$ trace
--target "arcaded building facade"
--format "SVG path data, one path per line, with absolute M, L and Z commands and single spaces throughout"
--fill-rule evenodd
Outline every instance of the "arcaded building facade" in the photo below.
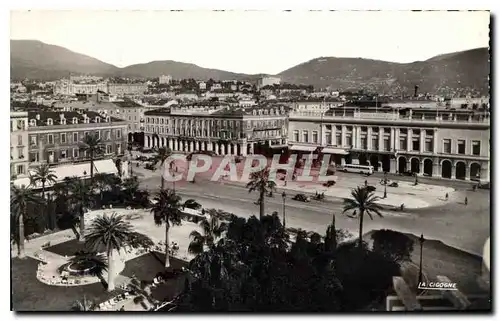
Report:
M 255 144 L 264 144 L 268 146 L 278 148 L 286 146 L 288 134 L 288 119 L 285 107 L 281 106 L 251 107 L 233 107 L 220 103 L 201 102 L 187 105 L 174 105 L 169 109 L 161 109 L 145 112 L 145 148 L 168 147 L 175 151 L 189 152 L 198 151 L 212 151 L 220 155 L 239 155 L 243 156 L 254 153 Z
M 353 163 L 373 165 L 377 171 L 385 171 L 393 173 L 410 172 L 428 176 L 456 179 L 489 181 L 490 173 L 490 115 L 488 109 L 478 108 L 474 109 L 464 108 L 459 109 L 433 108 L 370 108 L 336 107 L 325 111 L 298 110 L 290 112 L 289 121 L 288 140 L 292 150 L 309 153 L 329 153 L 337 164 Z

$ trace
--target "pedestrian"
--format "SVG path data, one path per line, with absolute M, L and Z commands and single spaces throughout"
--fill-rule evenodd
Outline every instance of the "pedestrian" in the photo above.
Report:
M 400 210 L 403 211 L 404 209 L 404 203 L 402 203 L 400 207 Z
M 449 196 L 449 195 L 447 192 L 445 195 L 446 202 L 448 200 Z
M 365 188 L 368 184 L 366 179 L 365 182 L 364 181 L 365 184 Z
M 284 181 L 284 185 L 286 188 L 287 184 L 287 180 Z
M 467 207 L 468 203 L 468 199 L 466 196 L 465 199 L 464 203 Z

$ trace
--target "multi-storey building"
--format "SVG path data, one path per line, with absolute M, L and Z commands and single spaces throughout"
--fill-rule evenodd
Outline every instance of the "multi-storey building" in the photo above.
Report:
M 103 146 L 104 154 L 95 156 L 96 159 L 105 159 L 123 155 L 127 145 L 127 122 L 113 117 L 101 115 L 95 112 L 48 112 L 46 111 L 34 112 L 29 111 L 28 116 L 29 154 L 29 166 L 35 166 L 45 163 L 52 165 L 71 163 L 84 162 L 89 160 L 89 155 L 81 150 L 82 141 L 86 135 L 96 135 L 101 139 Z
M 28 154 L 28 112 L 16 111 L 11 111 L 10 114 L 10 168 L 12 178 L 17 177 L 21 178 L 26 176 L 29 163 Z
M 54 88 L 54 94 L 68 95 L 83 94 L 95 94 L 99 91 L 105 92 L 113 95 L 117 95 L 121 96 L 131 94 L 144 94 L 148 88 L 147 84 L 139 83 L 109 83 L 105 82 L 93 83 L 74 83 L 71 81 L 63 79 L 57 82 Z
M 172 77 L 169 75 L 161 75 L 159 78 L 159 84 L 170 84 L 171 80 L 172 82 Z
M 278 77 L 262 77 L 262 78 L 258 80 L 257 87 L 257 88 L 261 88 L 266 86 L 279 85 L 281 81 L 282 80 Z
M 490 116 L 487 110 L 431 108 L 402 109 L 394 108 L 364 108 L 338 107 L 323 111 L 292 111 L 289 116 L 289 140 L 292 150 L 311 153 L 319 148 L 321 153 L 332 154 L 337 164 L 347 163 L 370 164 L 377 170 L 394 173 L 411 172 L 421 175 L 457 179 L 478 179 L 489 182 L 490 170 Z
M 148 88 L 147 84 L 139 83 L 127 83 L 123 84 L 119 83 L 108 83 L 107 89 L 107 93 L 111 95 L 116 95 L 121 96 L 130 94 L 133 95 L 139 95 L 143 94 L 147 92 Z
M 160 109 L 146 112 L 145 143 L 147 148 L 168 146 L 171 150 L 188 152 L 199 151 L 212 151 L 218 154 L 243 155 L 252 154 L 256 144 L 264 144 L 276 148 L 286 146 L 287 136 L 287 117 L 284 106 L 268 107 L 246 107 L 232 108 L 220 103 L 201 102 L 187 105 L 174 105 L 169 109 Z

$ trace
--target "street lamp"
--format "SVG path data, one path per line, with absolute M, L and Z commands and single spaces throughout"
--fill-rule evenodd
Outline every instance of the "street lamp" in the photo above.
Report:
M 422 233 L 419 239 L 420 247 L 420 259 L 419 274 L 418 279 L 419 285 L 422 281 L 422 268 L 423 248 L 423 244 L 425 240 L 423 235 Z
M 387 172 L 384 172 L 384 198 L 387 198 Z
M 286 221 L 285 206 L 286 194 L 284 190 L 282 194 L 283 206 L 283 226 L 285 229 L 286 225 Z

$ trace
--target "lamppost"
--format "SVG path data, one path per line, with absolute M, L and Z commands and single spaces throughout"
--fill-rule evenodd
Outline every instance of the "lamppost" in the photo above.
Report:
M 387 198 L 387 172 L 384 172 L 384 198 Z
M 286 221 L 285 206 L 286 194 L 283 190 L 282 196 L 283 204 L 283 226 L 285 229 L 286 225 Z
M 418 279 L 419 285 L 422 281 L 422 268 L 423 248 L 423 244 L 425 240 L 423 235 L 422 233 L 419 239 L 420 247 L 420 259 L 419 274 Z

